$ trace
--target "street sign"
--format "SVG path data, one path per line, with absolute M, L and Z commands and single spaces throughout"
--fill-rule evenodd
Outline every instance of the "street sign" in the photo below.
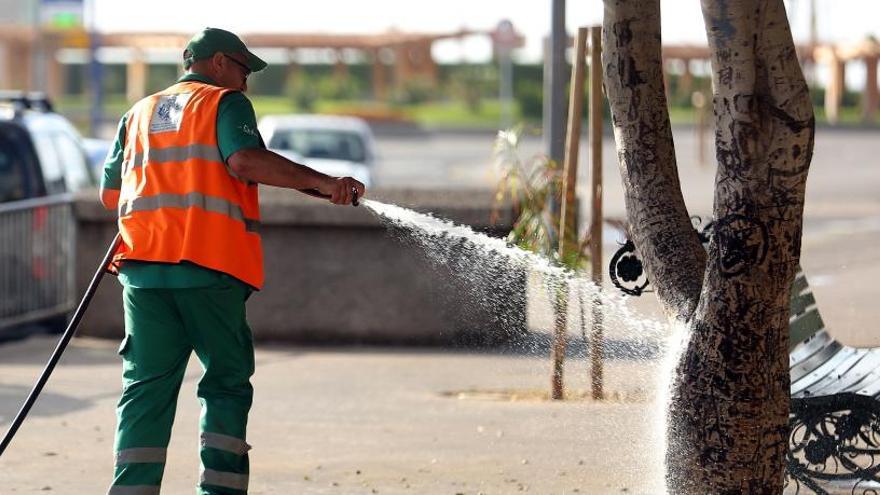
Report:
M 84 0 L 40 0 L 39 7 L 39 15 L 40 21 L 43 26 L 59 29 L 79 28 L 83 26 Z
M 515 29 L 511 21 L 507 19 L 503 19 L 498 24 L 495 29 L 491 34 L 494 46 L 496 50 L 510 50 L 514 48 L 518 48 L 524 46 L 524 39 Z

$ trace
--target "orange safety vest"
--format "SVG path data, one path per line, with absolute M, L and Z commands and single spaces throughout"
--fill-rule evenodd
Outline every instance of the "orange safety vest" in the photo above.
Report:
M 182 82 L 142 100 L 133 107 L 128 118 L 119 203 L 119 227 L 123 242 L 114 257 L 115 264 L 124 260 L 170 263 L 185 261 L 228 274 L 257 289 L 261 288 L 264 280 L 261 240 L 257 230 L 259 219 L 258 186 L 236 177 L 222 158 L 217 141 L 216 120 L 220 99 L 231 90 L 199 82 Z

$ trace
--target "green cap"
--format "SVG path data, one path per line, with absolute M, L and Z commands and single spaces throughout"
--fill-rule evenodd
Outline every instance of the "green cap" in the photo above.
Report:
M 211 57 L 217 52 L 226 53 L 241 53 L 246 56 L 247 64 L 251 71 L 256 72 L 263 70 L 267 65 L 267 63 L 249 51 L 243 41 L 233 33 L 222 29 L 209 27 L 196 34 L 188 43 L 184 52 L 184 66 L 187 70 L 194 62 Z

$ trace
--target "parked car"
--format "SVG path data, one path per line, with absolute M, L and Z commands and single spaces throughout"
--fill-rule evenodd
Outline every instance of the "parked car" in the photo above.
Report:
M 44 96 L 19 93 L 0 92 L 0 240 L 0 340 L 19 334 L 36 323 L 48 323 L 53 330 L 63 329 L 67 313 L 73 306 L 75 223 L 69 198 L 65 194 L 96 185 L 81 138 L 71 123 L 53 111 L 50 103 Z
M 376 158 L 375 140 L 369 126 L 364 120 L 353 117 L 302 114 L 302 115 L 268 116 L 261 119 L 258 126 L 268 148 L 326 174 L 336 176 L 350 176 L 360 181 L 369 187 L 373 185 L 373 170 Z
M 114 141 L 102 139 L 90 138 L 83 138 L 82 141 L 89 165 L 96 180 L 99 184 L 103 173 L 103 169 L 107 156 L 113 145 Z
M 95 185 L 96 181 L 91 171 L 82 138 L 74 127 L 67 119 L 53 111 L 51 104 L 45 97 L 14 92 L 0 92 L 0 202 L 4 202 L 81 190 Z

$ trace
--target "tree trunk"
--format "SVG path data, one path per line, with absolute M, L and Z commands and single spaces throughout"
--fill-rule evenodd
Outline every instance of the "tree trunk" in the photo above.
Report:
M 686 325 L 686 347 L 674 373 L 667 428 L 667 486 L 672 494 L 782 493 L 789 399 L 788 358 L 788 297 L 799 256 L 805 183 L 812 154 L 814 123 L 808 92 L 796 55 L 782 0 L 701 1 L 712 54 L 718 170 L 715 187 L 714 228 L 705 262 L 698 254 L 681 196 L 673 156 L 660 70 L 659 1 L 605 0 L 605 41 L 606 88 L 610 101 L 633 238 L 667 314 Z

